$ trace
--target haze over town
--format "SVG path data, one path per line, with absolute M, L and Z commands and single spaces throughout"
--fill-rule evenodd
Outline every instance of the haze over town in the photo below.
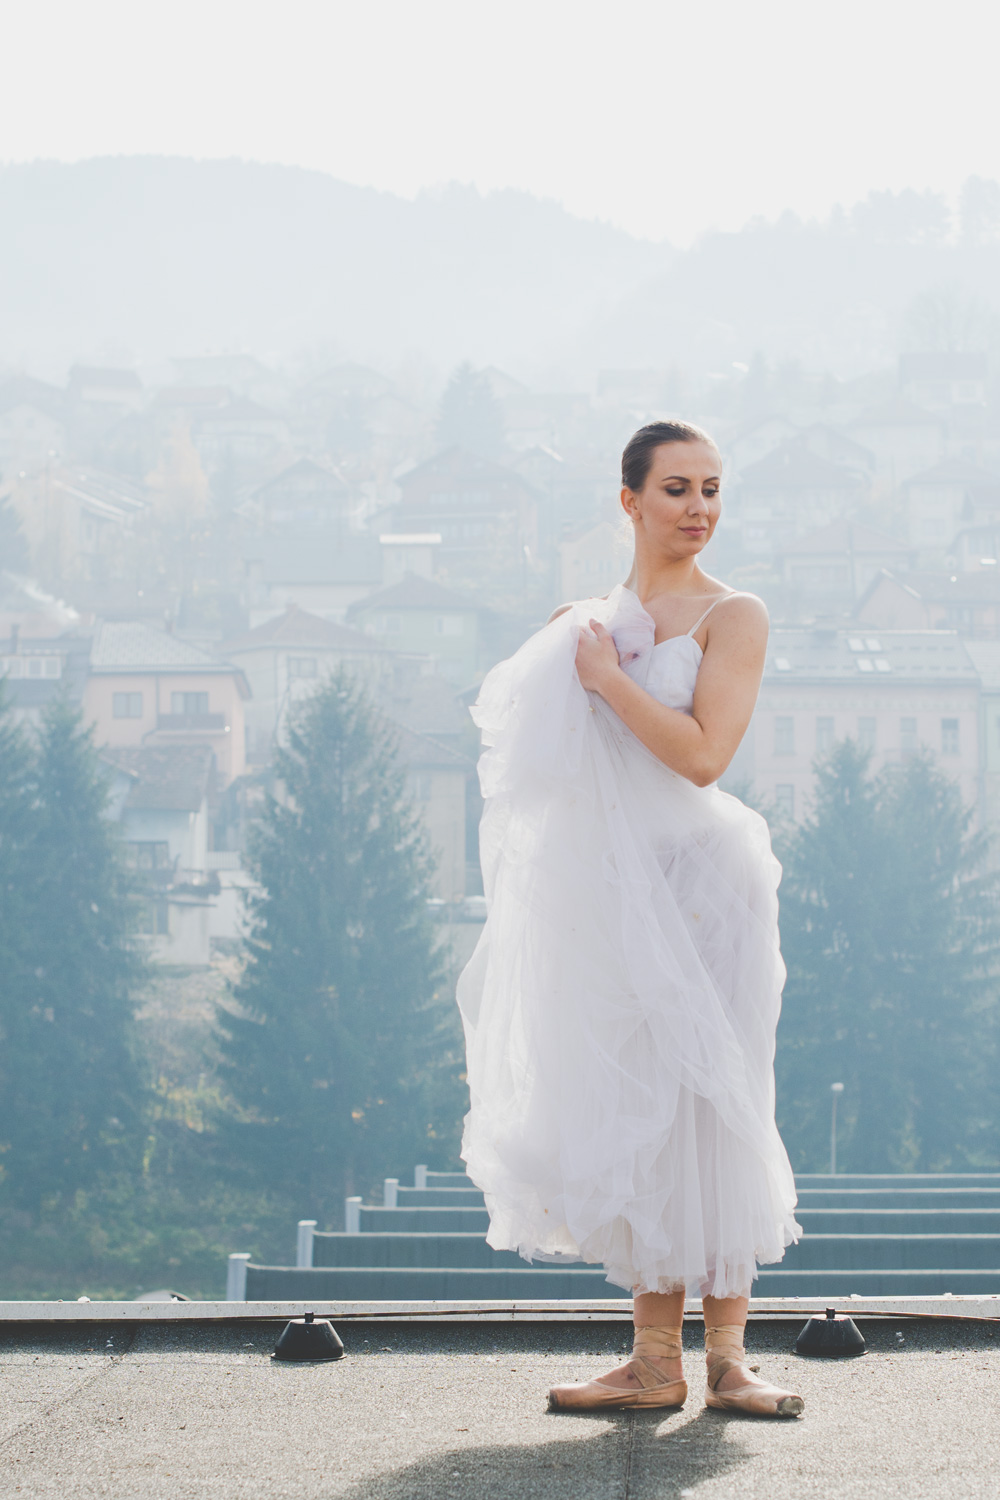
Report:
M 420 8 L 179 4 L 170 10 L 43 0 L 6 23 L 18 57 L 0 101 L 0 755 L 0 882 L 20 895 L 0 909 L 0 949 L 13 980 L 0 1000 L 0 1147 L 0 1240 L 16 1294 L 75 1295 L 79 1266 L 103 1292 L 176 1280 L 208 1296 L 231 1248 L 276 1260 L 299 1213 L 338 1223 L 344 1202 L 415 1166 L 455 1170 L 465 1087 L 452 990 L 484 921 L 475 731 L 468 711 L 483 677 L 565 601 L 608 593 L 629 566 L 617 459 L 641 423 L 678 415 L 707 427 L 724 454 L 723 515 L 705 563 L 725 583 L 763 597 L 773 626 L 757 713 L 723 785 L 765 813 L 786 869 L 781 926 L 791 974 L 778 1054 L 779 1110 L 797 1171 L 826 1170 L 829 1082 L 842 1076 L 841 1155 L 853 1171 L 995 1171 L 1000 721 L 1000 142 L 991 119 L 993 48 L 961 39 L 978 13 L 960 0 L 945 32 L 925 7 L 843 5 L 833 17 L 774 0 L 752 11 L 726 1 L 675 12 L 638 0 L 616 7 L 510 4 L 502 15 L 444 0 Z M 333 816 L 369 797 L 399 836 L 361 881 L 352 874 L 370 827 Z M 103 1018 L 88 1070 L 71 1066 L 94 1013 Z M 248 1043 L 250 1014 L 273 1021 L 273 1048 Z M 944 1057 L 934 1112 L 918 1080 Z M 123 1083 L 112 1115 L 101 1081 L 120 1067 Z M 379 893 L 361 916 L 345 891 Z M 320 809 L 294 822 L 296 794 Z

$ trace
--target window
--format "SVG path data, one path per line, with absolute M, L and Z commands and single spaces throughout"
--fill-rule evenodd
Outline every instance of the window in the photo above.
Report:
M 875 653 L 881 652 L 882 648 L 880 642 L 877 638 L 865 637 L 865 644 L 868 651 Z
M 432 777 L 430 773 L 422 772 L 413 775 L 411 783 L 416 800 L 423 802 L 429 802 L 432 798 Z
M 171 697 L 171 714 L 176 715 L 200 715 L 208 713 L 208 692 L 172 692 Z
M 860 652 L 865 649 L 863 640 L 861 638 L 853 637 L 848 640 L 849 649 L 854 652 Z
M 892 670 L 891 665 L 887 658 L 881 657 L 876 657 L 874 663 L 876 671 L 881 672 L 889 672 Z
M 794 819 L 795 787 L 790 784 L 780 784 L 775 787 L 774 800 L 775 812 L 779 818 L 790 820 Z
M 915 753 L 918 747 L 917 738 L 917 719 L 910 717 L 905 717 L 900 719 L 900 748 L 903 755 Z
M 876 747 L 876 718 L 864 716 L 858 718 L 858 728 L 857 737 L 860 748 L 867 751 L 874 751 Z
M 437 635 L 454 637 L 459 636 L 463 633 L 463 620 L 461 615 L 442 615 L 435 618 L 435 631 Z
M 402 629 L 401 616 L 397 614 L 391 614 L 377 616 L 374 622 L 375 633 L 382 634 L 399 635 Z
M 143 696 L 141 692 L 114 692 L 113 697 L 113 717 L 117 719 L 134 718 L 141 718 L 143 713 Z
M 790 717 L 776 716 L 774 723 L 775 736 L 774 743 L 774 755 L 794 754 L 794 719 Z
M 868 657 L 858 657 L 856 660 L 857 667 L 860 671 L 869 673 L 874 671 L 872 660 Z
M 960 754 L 959 741 L 959 720 L 955 718 L 941 718 L 941 750 L 943 755 L 956 755 Z
M 131 841 L 126 845 L 128 862 L 132 868 L 145 871 L 169 869 L 171 865 L 168 841 Z
M 780 672 L 786 672 L 792 670 L 792 665 L 789 659 L 785 657 L 776 657 L 774 663 L 776 670 Z
M 822 716 L 816 719 L 816 750 L 820 753 L 827 753 L 833 748 L 834 740 L 834 717 Z
M 289 678 L 315 678 L 317 674 L 317 659 L 313 657 L 289 657 L 287 665 Z
M 170 931 L 168 902 L 161 898 L 140 902 L 138 930 L 140 934 L 148 936 L 168 936 Z

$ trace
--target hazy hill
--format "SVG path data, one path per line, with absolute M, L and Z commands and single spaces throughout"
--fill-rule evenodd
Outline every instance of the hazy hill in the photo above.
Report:
M 345 357 L 389 361 L 416 349 L 445 367 L 464 357 L 523 368 L 558 347 L 669 261 L 671 252 L 600 224 L 576 219 L 555 204 L 512 191 L 488 195 L 456 187 L 410 200 L 342 183 L 320 172 L 234 161 L 197 162 L 176 158 L 120 157 L 67 164 L 44 162 L 0 167 L 0 365 L 23 359 L 47 367 L 94 355 L 153 359 L 178 353 L 241 349 L 280 356 L 312 346 L 336 348 Z
M 154 362 L 174 354 L 241 350 L 280 360 L 301 351 L 388 366 L 418 351 L 444 371 L 464 357 L 556 385 L 589 386 L 598 367 L 686 367 L 697 373 L 727 370 L 757 353 L 849 375 L 889 362 L 901 341 L 926 347 L 1000 346 L 993 306 L 1000 283 L 1000 185 L 980 184 L 993 219 L 955 224 L 944 201 L 932 194 L 878 193 L 824 225 L 802 223 L 792 217 L 706 238 L 682 253 L 573 216 L 554 204 L 515 191 L 485 195 L 455 186 L 410 200 L 342 183 L 320 172 L 242 162 L 126 157 L 0 167 L 0 366 L 22 364 L 56 379 L 73 359 Z M 922 327 L 908 326 L 907 308 L 929 291 Z

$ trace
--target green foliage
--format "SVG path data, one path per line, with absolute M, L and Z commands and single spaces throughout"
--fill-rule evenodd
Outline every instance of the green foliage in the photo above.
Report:
M 788 971 L 776 1063 L 782 1128 L 796 1170 L 826 1170 L 832 1081 L 845 1083 L 840 1118 L 839 1166 L 849 1171 L 950 1170 L 997 1164 L 997 1110 L 990 1074 L 997 1036 L 997 962 L 1000 945 L 999 877 L 984 870 L 987 849 L 983 836 L 970 832 L 971 816 L 956 787 L 926 755 L 872 777 L 866 754 L 846 740 L 819 766 L 814 814 L 779 847 L 785 870 L 781 893 L 782 948 Z
M 441 398 L 436 433 L 439 443 L 444 447 L 458 445 L 488 457 L 497 457 L 504 449 L 504 435 L 502 414 L 485 373 L 477 371 L 467 362 L 456 367 Z
M 93 745 L 77 712 L 60 699 L 45 714 L 36 744 L 15 726 L 8 709 L 0 709 L 0 884 L 3 896 L 0 924 L 0 1141 L 5 1202 L 34 1208 L 46 1197 L 88 1189 L 102 1173 L 123 1168 L 140 1145 L 144 1086 L 134 1052 L 133 991 L 142 978 L 143 965 L 131 942 L 135 908 L 113 825 L 105 816 L 107 792 Z
M 390 1164 L 433 1159 L 450 1148 L 462 1106 L 452 1005 L 440 992 L 443 976 L 426 907 L 430 864 L 389 729 L 345 673 L 303 703 L 274 762 L 280 793 L 270 800 L 253 841 L 251 865 L 260 889 L 249 901 L 248 963 L 234 993 L 239 1013 L 223 1015 L 225 1076 L 245 1119 L 234 1131 L 235 1157 L 251 1165 L 257 1184 L 284 1190 L 299 1210 L 337 1215 L 344 1193 L 366 1190 Z

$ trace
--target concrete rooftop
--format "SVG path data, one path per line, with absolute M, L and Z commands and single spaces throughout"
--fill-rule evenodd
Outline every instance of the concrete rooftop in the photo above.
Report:
M 336 1497 L 340 1500 L 433 1500 L 482 1495 L 494 1500 L 665 1500 L 690 1495 L 702 1500 L 862 1500 L 891 1497 L 996 1500 L 1000 1484 L 1000 1323 L 905 1318 L 860 1319 L 870 1352 L 852 1361 L 808 1361 L 789 1353 L 801 1321 L 752 1323 L 747 1345 L 762 1358 L 762 1374 L 795 1386 L 807 1400 L 804 1418 L 781 1423 L 705 1410 L 699 1376 L 700 1322 L 685 1328 L 691 1398 L 683 1411 L 573 1415 L 546 1412 L 548 1385 L 599 1374 L 625 1352 L 630 1337 L 626 1322 L 406 1323 L 350 1321 L 341 1325 L 347 1357 L 327 1365 L 278 1365 L 268 1358 L 281 1324 L 200 1322 L 189 1319 L 163 1323 L 0 1323 L 0 1496 L 242 1500 Z

